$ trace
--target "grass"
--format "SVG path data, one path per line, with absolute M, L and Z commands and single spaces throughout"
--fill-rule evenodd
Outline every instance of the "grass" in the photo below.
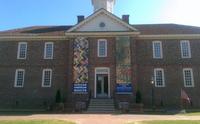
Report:
M 200 116 L 200 112 L 188 112 L 179 114 L 178 115 L 191 116 Z
M 129 123 L 132 124 L 200 124 L 200 121 L 188 121 L 185 120 L 181 121 L 149 121 L 137 122 Z
M 76 123 L 66 121 L 56 120 L 14 120 L 10 121 L 12 120 L 9 120 L 5 121 L 0 121 L 0 124 L 74 124 Z

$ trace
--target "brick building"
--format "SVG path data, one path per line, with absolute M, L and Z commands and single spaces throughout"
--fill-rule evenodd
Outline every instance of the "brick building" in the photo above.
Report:
M 54 104 L 56 91 L 60 90 L 64 101 L 67 107 L 75 107 L 75 103 L 80 102 L 86 102 L 92 99 L 114 99 L 115 103 L 124 102 L 134 103 L 136 91 L 140 89 L 142 96 L 142 101 L 146 107 L 152 106 L 152 98 L 157 106 L 163 105 L 167 107 L 180 107 L 181 88 L 185 90 L 192 102 L 192 105 L 195 109 L 200 107 L 200 52 L 200 28 L 197 27 L 173 24 L 155 24 L 133 25 L 129 24 L 129 15 L 124 15 L 120 18 L 112 14 L 115 0 L 91 0 L 94 7 L 94 13 L 88 17 L 78 16 L 78 22 L 76 25 L 64 26 L 39 26 L 23 28 L 0 32 L 0 108 L 42 108 L 47 104 Z M 154 89 L 154 94 L 151 93 Z

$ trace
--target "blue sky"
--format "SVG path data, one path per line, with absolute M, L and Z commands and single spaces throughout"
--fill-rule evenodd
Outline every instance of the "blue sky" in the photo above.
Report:
M 0 30 L 6 30 L 15 28 L 19 28 L 28 26 L 45 25 L 71 25 L 76 23 L 76 15 L 83 15 L 87 16 L 93 13 L 93 8 L 90 0 L 0 0 Z M 200 6 L 200 0 L 116 0 L 116 6 L 115 4 L 114 14 L 120 17 L 124 14 L 130 14 L 130 24 L 142 24 L 165 23 L 175 23 L 189 25 L 200 26 L 200 9 L 199 4 Z

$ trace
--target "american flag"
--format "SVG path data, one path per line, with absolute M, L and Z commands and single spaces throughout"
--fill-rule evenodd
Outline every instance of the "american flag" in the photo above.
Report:
M 182 89 L 181 90 L 181 99 L 184 100 L 188 101 L 190 104 L 190 99 L 186 92 Z

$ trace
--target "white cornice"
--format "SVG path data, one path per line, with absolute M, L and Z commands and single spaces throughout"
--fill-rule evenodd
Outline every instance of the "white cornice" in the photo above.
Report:
M 165 34 L 163 35 L 138 35 L 137 39 L 200 39 L 200 34 Z
M 71 32 L 64 34 L 68 37 L 75 37 L 80 36 L 95 37 L 99 36 L 108 37 L 123 36 L 134 36 L 135 37 L 141 33 L 138 32 Z
M 65 36 L 45 36 L 27 35 L 4 35 L 6 36 L 0 35 L 0 41 L 28 41 L 26 40 L 33 41 L 39 41 L 44 40 L 53 41 L 58 40 L 56 41 L 67 40 L 70 38 L 79 37 L 77 36 L 95 37 L 109 37 L 126 36 L 130 36 L 135 38 L 133 39 L 140 40 L 156 39 L 154 40 L 165 39 L 199 39 L 200 41 L 200 34 L 178 34 L 160 35 L 140 35 L 139 32 L 68 32 L 70 33 L 66 33 Z

